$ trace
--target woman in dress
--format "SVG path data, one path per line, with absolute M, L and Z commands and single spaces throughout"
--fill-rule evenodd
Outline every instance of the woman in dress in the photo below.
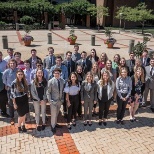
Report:
M 143 94 L 145 87 L 145 80 L 144 69 L 143 71 L 142 67 L 137 67 L 134 74 L 131 78 L 132 80 L 132 84 L 131 99 L 129 110 L 130 114 L 130 121 L 132 122 L 136 120 L 135 118 L 135 114 L 139 106 L 139 103 L 143 102 L 142 101 Z
M 108 59 L 107 55 L 105 54 L 107 53 L 102 53 L 98 62 L 99 71 L 100 69 L 101 71 L 103 67 L 104 68 L 106 66 L 106 62 Z
M 25 127 L 25 121 L 26 115 L 29 111 L 28 98 L 28 85 L 26 80 L 25 77 L 24 73 L 22 69 L 18 69 L 16 73 L 16 79 L 12 82 L 11 89 L 11 97 L 13 101 L 13 105 L 16 110 L 17 110 L 18 116 L 18 129 L 19 133 L 22 132 L 27 132 L 27 129 Z
M 89 126 L 93 125 L 92 124 L 91 122 L 92 118 L 92 111 L 93 105 L 97 103 L 97 86 L 96 82 L 93 81 L 93 76 L 91 72 L 88 72 L 86 75 L 86 77 L 84 81 L 82 82 L 81 91 L 81 102 L 84 106 L 84 126 L 86 126 L 88 122 L 88 119 L 89 121 Z M 88 118 L 88 114 L 86 113 L 89 113 L 89 119 Z M 89 112 L 88 110 L 89 108 Z
M 45 78 L 44 77 L 43 71 L 42 69 L 38 69 L 36 72 L 36 76 L 32 82 L 31 85 L 31 94 L 33 99 L 33 103 L 35 112 L 35 117 L 37 129 L 39 131 L 44 130 L 46 126 L 46 107 L 47 97 L 46 93 L 47 89 L 47 82 Z M 41 128 L 40 124 L 40 108 L 41 107 L 42 121 L 43 123 Z
M 107 124 L 106 121 L 109 110 L 110 105 L 112 100 L 113 94 L 115 87 L 114 82 L 110 79 L 110 75 L 108 71 L 104 71 L 101 76 L 101 78 L 98 82 L 97 84 L 98 86 L 98 94 L 99 110 L 99 125 L 102 125 L 102 116 L 103 118 L 103 123 L 106 127 Z
M 128 73 L 126 68 L 124 67 L 120 69 L 120 74 L 116 81 L 116 85 L 117 97 L 117 106 L 118 104 L 117 113 L 117 124 L 121 123 L 122 125 L 124 124 L 123 119 L 125 112 L 126 107 L 128 103 L 128 100 L 131 94 L 132 86 L 132 81 L 130 77 L 126 75 L 128 74 L 126 73 Z
M 119 54 L 115 54 L 114 59 L 113 57 L 112 68 L 115 69 L 116 69 L 120 63 L 120 55 Z
M 73 126 L 76 126 L 76 116 L 79 103 L 79 99 L 80 83 L 78 82 L 78 78 L 76 73 L 74 72 L 73 71 L 70 75 L 70 76 L 67 83 L 66 84 L 66 88 L 65 86 L 64 91 L 66 94 L 66 100 L 68 109 L 68 113 L 67 118 L 68 129 L 72 129 L 71 128 L 70 122 L 72 122 Z
M 96 62 L 98 62 L 99 58 L 97 55 L 96 50 L 95 49 L 91 49 L 91 54 L 86 58 L 89 59 L 92 63 L 92 64 Z

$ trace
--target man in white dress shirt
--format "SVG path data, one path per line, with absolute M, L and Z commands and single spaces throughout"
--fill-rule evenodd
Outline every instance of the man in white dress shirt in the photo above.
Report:
M 8 48 L 10 49 L 7 49 L 8 57 L 7 55 L 4 59 L 8 64 L 8 62 L 10 59 L 14 59 L 13 53 L 14 55 L 14 50 L 12 48 Z

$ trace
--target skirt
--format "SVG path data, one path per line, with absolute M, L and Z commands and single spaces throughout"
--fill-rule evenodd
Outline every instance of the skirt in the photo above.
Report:
M 29 112 L 29 108 L 28 99 L 27 93 L 26 95 L 19 97 L 15 98 L 16 103 L 17 107 L 17 112 L 20 117 L 24 116 L 25 114 Z

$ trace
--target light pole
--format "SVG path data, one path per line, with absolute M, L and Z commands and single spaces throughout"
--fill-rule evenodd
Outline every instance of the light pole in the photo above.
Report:
M 123 14 L 124 13 L 119 13 L 120 20 L 119 29 L 119 33 L 120 35 L 121 27 L 121 22 Z

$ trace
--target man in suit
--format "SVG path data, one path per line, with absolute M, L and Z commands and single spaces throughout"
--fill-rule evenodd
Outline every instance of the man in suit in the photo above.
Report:
M 30 62 L 30 66 L 32 69 L 36 69 L 36 64 L 37 60 L 41 60 L 41 58 L 40 58 L 36 55 L 37 53 L 36 49 L 32 49 L 31 51 L 31 55 L 33 55 L 28 59 Z
M 53 76 L 53 70 L 56 68 L 60 68 L 62 73 L 61 74 L 61 78 L 65 80 L 65 82 L 68 78 L 68 72 L 67 67 L 63 64 L 62 63 L 62 57 L 61 56 L 57 56 L 56 59 L 56 64 L 55 65 L 51 67 L 49 74 L 49 78 L 50 80 Z
M 71 72 L 74 72 L 75 70 L 75 62 L 71 60 L 73 59 L 71 58 L 72 56 L 72 52 L 68 51 L 66 53 L 66 58 L 63 62 L 63 64 L 67 67 L 68 71 L 68 78 L 70 76 Z
M 86 74 L 87 72 L 91 71 L 92 65 L 91 61 L 87 59 L 87 54 L 84 50 L 81 54 L 81 59 L 77 61 L 76 65 L 77 63 L 77 65 L 81 65 L 84 73 Z
M 77 51 L 79 51 L 79 47 L 76 43 L 76 45 L 74 45 L 74 53 L 72 55 L 72 59 L 75 63 L 79 60 L 81 59 L 81 54 Z
M 63 93 L 65 81 L 61 78 L 60 77 L 61 70 L 59 68 L 55 68 L 53 71 L 53 73 L 54 77 L 48 81 L 47 97 L 50 104 L 51 114 L 51 131 L 54 133 L 56 133 L 56 127 L 58 128 L 62 127 L 61 126 L 57 124 L 57 118 L 60 110 L 61 104 L 62 104 L 64 100 Z
M 129 76 L 130 76 L 134 75 L 134 71 L 135 61 L 135 57 L 134 59 L 135 56 L 133 52 L 130 52 L 129 57 L 130 55 L 130 59 L 126 61 L 126 64 L 129 68 L 129 73 L 130 71 Z
M 47 69 L 49 71 L 51 68 L 53 66 L 57 63 L 55 61 L 56 57 L 54 55 L 54 48 L 53 47 L 49 47 L 48 50 L 49 55 L 44 59 L 43 65 L 44 69 Z
M 144 98 L 143 96 L 143 104 L 146 104 L 147 100 L 147 97 L 150 89 L 150 97 L 151 109 L 153 113 L 154 111 L 154 59 L 153 57 L 150 61 L 150 65 L 145 67 L 146 72 L 145 85 L 145 90 L 143 94 Z
M 144 51 L 143 51 L 141 60 L 142 64 L 142 66 L 144 66 L 145 67 L 150 65 L 150 58 L 148 56 L 148 51 L 146 50 Z

